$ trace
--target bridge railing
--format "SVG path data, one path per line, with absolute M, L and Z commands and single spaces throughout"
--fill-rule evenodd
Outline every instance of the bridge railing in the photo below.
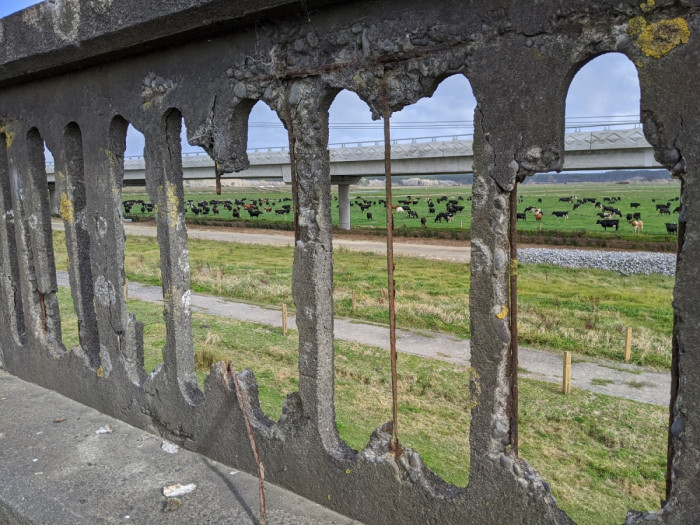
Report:
M 606 131 L 618 129 L 640 129 L 641 123 L 634 120 L 600 122 L 585 124 L 567 125 L 565 129 L 569 132 L 582 132 L 590 129 L 591 142 L 595 131 L 602 130 Z M 426 142 L 434 142 L 468 140 L 473 139 L 473 133 L 424 136 L 398 138 L 390 140 L 392 145 Z M 328 143 L 328 148 L 345 148 L 375 146 L 383 146 L 383 140 L 356 140 Z M 246 153 L 281 152 L 289 151 L 289 146 L 272 146 L 248 148 Z M 200 151 L 182 153 L 182 158 L 195 158 L 210 157 L 208 153 Z M 127 155 L 124 160 L 143 160 L 143 155 Z M 52 172 L 54 168 L 54 162 L 46 162 L 47 171 Z
M 534 173 L 560 170 L 564 164 L 566 91 L 578 69 L 601 53 L 622 52 L 639 68 L 645 131 L 658 161 L 683 180 L 672 336 L 672 398 L 669 416 L 667 491 L 664 506 L 655 513 L 631 512 L 626 522 L 694 523 L 700 521 L 697 486 L 700 475 L 700 242 L 699 109 L 688 97 L 700 83 L 700 30 L 700 13 L 687 2 L 575 2 L 537 1 L 494 3 L 488 0 L 415 2 L 260 1 L 182 0 L 177 2 L 64 0 L 47 2 L 1 22 L 0 63 L 0 363 L 8 371 L 239 469 L 258 472 L 249 444 L 248 415 L 268 479 L 360 521 L 371 523 L 572 523 L 535 469 L 518 452 L 517 246 L 514 228 L 518 183 Z M 470 399 L 463 407 L 469 427 L 460 429 L 469 444 L 469 457 L 456 459 L 470 476 L 467 487 L 452 486 L 427 469 L 418 451 L 402 446 L 400 428 L 392 422 L 376 428 L 359 452 L 343 442 L 336 426 L 332 201 L 328 127 L 329 106 L 340 89 L 352 90 L 391 126 L 391 113 L 432 95 L 437 84 L 450 75 L 468 76 L 479 105 L 473 141 L 473 186 L 470 277 L 463 280 L 471 329 L 470 366 L 462 381 Z M 183 120 L 226 171 L 246 168 L 246 136 L 250 109 L 259 99 L 276 109 L 290 133 L 295 229 L 292 287 L 298 333 L 298 390 L 286 396 L 279 420 L 271 421 L 260 409 L 257 384 L 251 372 L 235 373 L 238 362 L 213 364 L 202 390 L 197 382 L 181 142 Z M 128 125 L 145 134 L 145 188 L 155 206 L 164 327 L 163 364 L 147 374 L 144 368 L 144 325 L 127 306 L 122 194 Z M 79 336 L 71 349 L 64 345 L 44 148 L 55 153 L 55 180 L 68 255 L 66 263 Z

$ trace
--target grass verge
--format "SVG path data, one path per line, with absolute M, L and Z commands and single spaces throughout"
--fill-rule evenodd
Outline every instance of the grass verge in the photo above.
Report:
M 583 269 L 567 269 L 545 265 L 521 265 L 519 269 L 519 328 L 521 345 L 564 351 L 623 361 L 626 327 L 633 327 L 632 364 L 669 369 L 671 360 L 672 300 L 673 277 L 655 275 L 624 276 L 610 271 Z M 288 247 L 240 244 L 189 239 L 191 286 L 193 291 L 265 306 L 287 304 L 293 314 L 291 290 L 293 249 Z M 400 328 L 443 332 L 465 337 L 470 336 L 469 299 L 470 270 L 468 264 L 397 256 L 395 275 L 397 287 L 397 323 Z M 337 316 L 387 324 L 386 260 L 383 256 L 338 249 L 334 251 L 334 309 Z M 160 286 L 160 253 L 156 238 L 128 236 L 124 270 L 129 280 Z M 54 245 L 58 269 L 65 269 L 66 251 L 63 232 L 54 232 Z M 353 291 L 356 295 L 356 310 L 351 309 Z M 218 288 L 219 271 L 222 275 L 220 294 Z

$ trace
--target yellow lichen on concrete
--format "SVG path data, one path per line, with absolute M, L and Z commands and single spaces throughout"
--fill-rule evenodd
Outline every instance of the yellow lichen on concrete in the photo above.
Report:
M 629 20 L 627 26 L 626 33 L 630 36 L 637 36 L 646 28 L 647 24 L 646 20 L 641 16 L 636 16 Z
M 15 134 L 5 125 L 1 126 L 0 127 L 0 134 L 4 134 L 5 136 L 5 140 L 7 148 L 10 148 L 14 140 Z
M 666 55 L 681 44 L 685 44 L 689 41 L 690 32 L 684 19 L 679 17 L 671 20 L 663 20 L 659 22 L 647 25 L 639 35 L 637 39 L 637 43 L 639 47 L 646 56 L 656 58 L 660 58 Z
M 176 185 L 167 182 L 167 192 L 166 196 L 167 204 L 167 209 L 170 220 L 170 224 L 172 228 L 176 228 L 178 226 L 179 220 L 178 214 L 179 200 L 177 193 L 177 189 Z
M 480 377 L 474 368 L 471 365 L 468 369 L 468 371 L 471 385 L 473 383 L 473 389 L 471 389 L 471 394 L 470 398 L 465 407 L 467 410 L 471 410 L 478 405 L 478 398 L 481 394 Z
M 508 314 L 509 310 L 507 306 L 505 305 L 503 305 L 501 310 L 497 315 L 496 317 L 499 319 L 504 319 Z
M 70 224 L 74 223 L 74 209 L 72 203 L 64 191 L 61 195 L 59 209 L 59 214 L 64 221 Z
M 119 170 L 123 169 L 123 156 L 119 156 L 110 150 L 105 148 L 98 148 L 107 158 L 110 165 L 110 169 L 115 170 Z
M 104 370 L 102 366 L 103 365 L 100 365 L 97 370 L 96 374 L 98 378 L 103 378 L 104 376 Z
M 640 5 L 641 10 L 644 12 L 648 12 L 652 11 L 655 7 L 655 0 L 647 0 L 647 1 L 641 4 Z
M 513 258 L 514 259 L 511 259 L 509 272 L 511 277 L 517 277 L 518 273 L 518 263 L 517 259 Z

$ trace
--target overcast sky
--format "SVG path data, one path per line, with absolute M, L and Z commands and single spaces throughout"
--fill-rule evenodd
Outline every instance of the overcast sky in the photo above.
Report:
M 566 115 L 568 123 L 575 124 L 605 120 L 639 121 L 639 84 L 634 65 L 623 55 L 613 53 L 596 58 L 580 70 L 573 80 L 567 98 Z M 429 137 L 471 133 L 475 102 L 468 82 L 463 76 L 453 76 L 443 81 L 430 99 L 425 99 L 392 115 L 392 138 Z M 343 91 L 336 98 L 330 110 L 330 144 L 366 140 L 381 140 L 383 136 L 381 121 L 373 122 L 368 108 L 354 93 Z M 249 148 L 263 148 L 287 145 L 287 135 L 276 115 L 260 101 L 254 107 L 250 117 Z M 38 2 L 34 0 L 0 0 L 0 18 Z M 143 154 L 143 137 L 129 127 L 126 156 Z M 186 152 L 202 151 L 185 143 L 182 149 Z

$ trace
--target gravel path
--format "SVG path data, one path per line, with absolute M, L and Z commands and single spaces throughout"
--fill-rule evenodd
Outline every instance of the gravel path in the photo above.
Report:
M 518 259 L 520 263 L 536 264 L 540 263 L 551 264 L 569 268 L 579 268 L 583 267 L 598 269 L 613 270 L 625 275 L 640 274 L 658 274 L 670 276 L 675 275 L 676 259 L 676 254 L 649 252 L 603 251 L 568 249 L 531 248 L 523 248 L 518 250 Z

